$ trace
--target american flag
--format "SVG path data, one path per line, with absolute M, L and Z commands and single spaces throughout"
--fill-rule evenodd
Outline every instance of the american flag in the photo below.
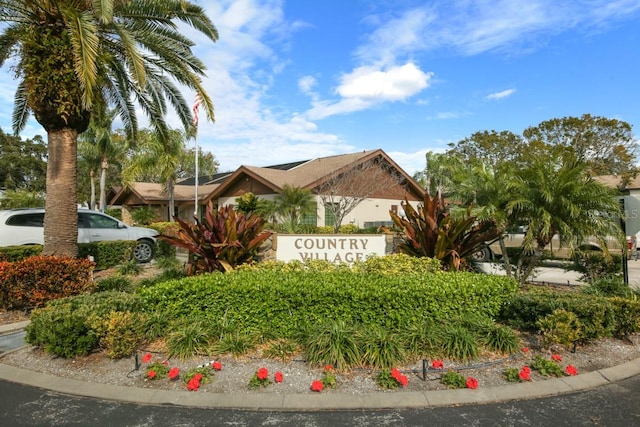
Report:
M 201 103 L 201 99 L 199 95 L 200 94 L 196 94 L 194 102 L 192 112 L 193 110 L 193 122 L 194 126 L 198 127 L 199 111 L 199 107 Z

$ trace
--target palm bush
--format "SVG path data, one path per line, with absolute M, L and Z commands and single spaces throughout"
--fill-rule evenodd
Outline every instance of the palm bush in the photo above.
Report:
M 215 209 L 213 203 L 210 203 L 206 211 L 204 220 L 202 222 L 195 217 L 195 224 L 190 224 L 176 217 L 176 221 L 180 227 L 176 236 L 161 235 L 160 238 L 178 247 L 183 248 L 189 251 L 189 257 L 187 265 L 187 275 L 192 275 L 200 273 L 208 273 L 216 271 L 225 272 L 231 271 L 238 265 L 253 261 L 258 252 L 260 246 L 272 233 L 263 230 L 265 221 L 260 217 L 249 213 L 239 213 L 230 207 L 223 207 Z
M 406 217 L 401 217 L 397 213 L 389 212 L 394 224 L 403 231 L 401 241 L 396 247 L 400 252 L 417 257 L 428 257 L 440 260 L 444 267 L 454 270 L 458 270 L 465 264 L 465 259 L 487 242 L 497 238 L 503 231 L 491 220 L 480 220 L 475 216 L 471 215 L 471 206 L 467 210 L 464 216 L 454 216 L 447 210 L 443 194 L 439 193 L 432 198 L 429 194 L 425 194 L 423 203 L 416 209 L 406 200 L 401 204 Z

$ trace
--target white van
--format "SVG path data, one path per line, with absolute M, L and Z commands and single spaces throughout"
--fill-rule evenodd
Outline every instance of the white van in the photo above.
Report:
M 101 241 L 128 240 L 136 240 L 138 244 L 135 249 L 134 256 L 137 261 L 143 263 L 149 262 L 153 257 L 158 232 L 153 229 L 129 226 L 110 216 L 97 211 L 86 209 L 78 209 L 78 243 L 87 243 Z M 0 211 L 0 247 L 6 246 L 40 244 L 44 244 L 44 208 L 26 208 Z

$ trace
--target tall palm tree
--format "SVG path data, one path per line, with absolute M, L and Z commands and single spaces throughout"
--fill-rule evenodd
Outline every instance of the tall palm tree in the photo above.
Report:
M 180 168 L 180 164 L 185 150 L 185 137 L 183 133 L 177 130 L 170 130 L 164 140 L 160 134 L 145 130 L 138 133 L 136 144 L 136 153 L 123 170 L 123 180 L 125 184 L 141 178 L 146 178 L 152 181 L 162 183 L 168 194 L 169 204 L 168 218 L 173 221 L 175 204 L 174 189 Z
M 551 243 L 553 236 L 558 234 L 561 245 L 565 245 L 570 249 L 574 249 L 590 237 L 597 239 L 603 248 L 607 249 L 607 237 L 614 236 L 623 244 L 624 240 L 619 224 L 621 208 L 613 192 L 590 176 L 588 163 L 576 160 L 574 156 L 559 158 L 541 155 L 526 167 L 520 169 L 510 187 L 512 198 L 507 205 L 507 210 L 521 219 L 527 228 L 523 245 L 524 251 L 518 262 L 517 274 L 519 282 L 524 283 L 540 261 L 544 248 Z
M 177 114 L 186 130 L 192 126 L 191 110 L 175 82 L 196 91 L 200 97 L 202 107 L 209 118 L 213 120 L 213 104 L 200 83 L 206 66 L 191 52 L 193 44 L 177 26 L 177 20 L 191 26 L 213 41 L 217 41 L 217 30 L 200 6 L 184 0 L 61 0 L 54 2 L 46 0 L 3 0 L 0 4 L 0 22 L 7 22 L 0 35 L 0 67 L 10 58 L 16 58 L 15 71 L 19 81 L 15 97 L 13 128 L 17 134 L 23 129 L 31 112 L 47 132 L 48 152 L 43 255 L 73 255 L 77 254 L 76 186 L 77 138 L 88 127 L 92 112 L 97 105 L 108 105 L 115 109 L 130 137 L 137 131 L 136 102 L 141 107 L 158 133 L 164 136 L 168 131 L 164 118 L 167 111 L 167 100 Z

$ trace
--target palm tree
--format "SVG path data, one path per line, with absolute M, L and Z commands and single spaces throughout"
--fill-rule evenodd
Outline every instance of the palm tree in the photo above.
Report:
M 137 132 L 136 103 L 142 108 L 155 130 L 164 137 L 168 132 L 164 117 L 167 111 L 167 100 L 177 114 L 186 130 L 192 127 L 191 110 L 175 82 L 197 92 L 208 117 L 213 120 L 213 104 L 200 83 L 206 66 L 192 53 L 193 43 L 175 23 L 180 21 L 195 28 L 213 41 L 217 41 L 217 30 L 201 7 L 185 0 L 103 0 L 99 1 L 61 0 L 54 2 L 43 0 L 3 0 L 0 6 L 0 21 L 8 23 L 0 35 L 0 67 L 10 58 L 16 57 L 15 71 L 19 81 L 15 97 L 13 127 L 16 134 L 24 128 L 31 112 L 47 132 L 48 152 L 43 255 L 77 255 L 76 186 L 77 138 L 88 127 L 92 112 L 97 105 L 113 106 L 130 138 Z
M 509 189 L 513 198 L 507 203 L 507 211 L 519 217 L 527 228 L 523 244 L 523 253 L 518 262 L 517 274 L 519 282 L 524 283 L 540 261 L 544 248 L 549 245 L 554 235 L 558 234 L 561 245 L 566 245 L 570 250 L 576 248 L 589 237 L 596 238 L 602 247 L 606 249 L 608 236 L 615 236 L 623 245 L 624 239 L 619 224 L 621 209 L 614 193 L 589 175 L 589 164 L 579 161 L 572 156 L 568 158 L 556 158 L 550 155 L 540 155 L 527 166 L 519 171 Z
M 170 130 L 165 140 L 158 134 L 145 130 L 138 133 L 138 137 L 136 142 L 137 150 L 130 163 L 126 165 L 123 171 L 123 180 L 125 184 L 141 178 L 162 183 L 168 194 L 169 204 L 168 220 L 173 221 L 175 201 L 174 188 L 180 168 L 180 162 L 185 151 L 184 142 L 185 138 L 182 132 L 175 130 Z
M 281 189 L 280 193 L 276 197 L 275 201 L 279 215 L 283 218 L 284 225 L 288 233 L 294 233 L 299 225 L 302 218 L 305 214 L 313 214 L 314 201 L 314 197 L 310 190 L 285 184 Z

